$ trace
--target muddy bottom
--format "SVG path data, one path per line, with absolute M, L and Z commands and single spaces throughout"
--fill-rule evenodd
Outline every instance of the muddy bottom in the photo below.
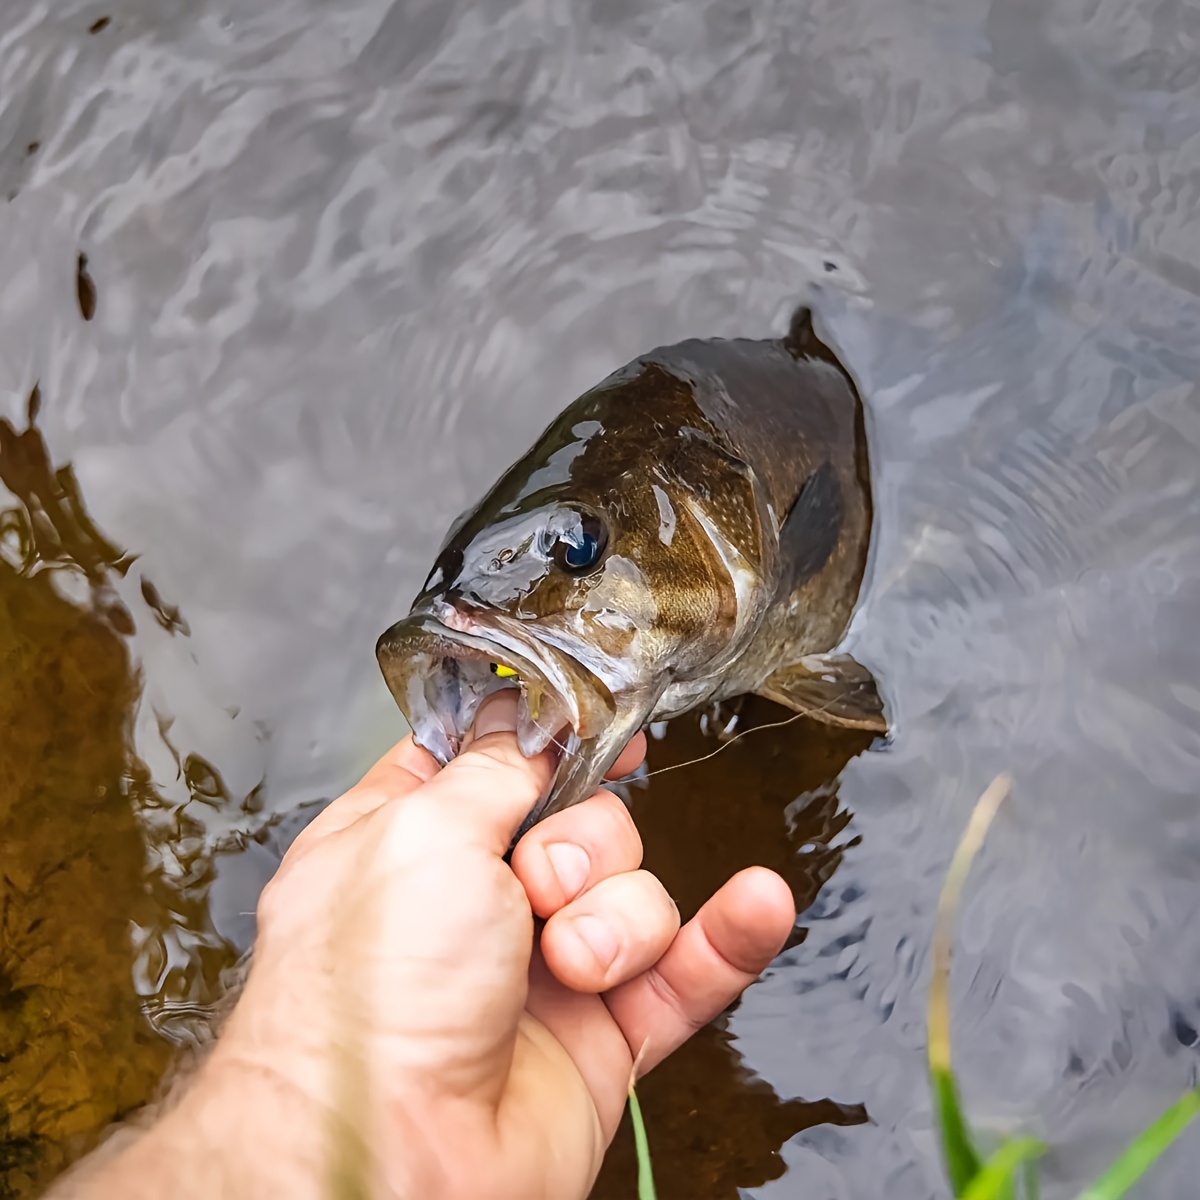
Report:
M 645 844 L 645 866 L 660 876 L 687 920 L 730 875 L 747 866 L 761 864 L 777 870 L 789 883 L 801 915 L 835 873 L 845 850 L 857 841 L 847 827 L 852 815 L 839 803 L 835 781 L 848 760 L 871 744 L 871 736 L 790 719 L 791 713 L 752 697 L 742 707 L 737 730 L 746 732 L 720 749 L 694 716 L 672 722 L 663 741 L 651 741 L 647 763 L 652 774 L 645 789 L 632 790 L 632 808 Z M 760 1185 L 785 1173 L 779 1148 L 799 1131 L 818 1124 L 855 1125 L 869 1119 L 863 1103 L 817 1096 L 783 1098 L 746 1068 L 722 1017 L 646 1077 L 639 1089 L 659 1195 L 665 1200 L 734 1200 L 740 1189 Z M 627 1114 L 592 1194 L 601 1200 L 624 1200 L 636 1193 L 636 1163 Z M 801 943 L 806 934 L 802 914 L 791 944 Z
M 138 621 L 163 619 L 147 595 L 136 617 L 115 592 L 131 561 L 93 526 L 69 466 L 57 469 L 36 425 L 39 399 L 36 389 L 27 403 L 28 426 L 20 433 L 0 419 L 0 476 L 16 502 L 0 510 L 0 953 L 0 1197 L 37 1196 L 57 1173 L 94 1146 L 104 1130 L 150 1100 L 182 1048 L 202 1038 L 238 950 L 212 927 L 207 903 L 216 849 L 200 837 L 189 804 L 173 805 L 160 793 L 133 747 L 133 730 L 145 696 L 129 641 Z M 191 755 L 176 770 L 208 804 L 224 802 L 218 776 Z
M 138 688 L 124 640 L 103 620 L 57 595 L 49 571 L 27 579 L 0 561 L 0 658 L 5 676 L 0 701 L 0 973 L 0 1196 L 35 1196 L 56 1172 L 91 1145 L 104 1126 L 149 1098 L 173 1051 L 144 1020 L 132 973 L 131 922 L 151 920 L 144 839 L 129 793 L 128 728 Z

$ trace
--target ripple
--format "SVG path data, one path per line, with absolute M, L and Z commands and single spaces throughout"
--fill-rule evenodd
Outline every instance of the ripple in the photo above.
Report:
M 741 803 L 743 847 L 791 871 L 808 902 L 803 935 L 731 1017 L 728 1047 L 704 1050 L 734 1113 L 742 1065 L 761 1076 L 753 1110 L 787 1142 L 782 1158 L 745 1165 L 757 1196 L 929 1196 L 941 1188 L 921 1055 L 928 938 L 940 878 L 974 797 L 1000 768 L 1017 780 L 965 902 L 953 994 L 968 1105 L 986 1121 L 1028 1120 L 1055 1138 L 1047 1195 L 1072 1193 L 1098 1160 L 1194 1077 L 1200 952 L 1196 902 L 1200 569 L 1200 78 L 1194 5 L 1081 0 L 995 5 L 847 0 L 806 4 L 465 2 L 128 0 L 96 36 L 92 6 L 27 4 L 0 43 L 0 412 L 21 428 L 31 387 L 42 381 L 40 427 L 105 541 L 135 557 L 123 576 L 108 561 L 111 612 L 129 612 L 140 699 L 127 703 L 134 807 L 154 875 L 158 913 L 139 915 L 139 986 L 184 1039 L 203 1021 L 221 955 L 253 934 L 247 905 L 276 855 L 252 840 L 336 793 L 401 731 L 373 659 L 373 642 L 418 589 L 445 527 L 571 398 L 650 345 L 693 335 L 766 335 L 807 291 L 867 396 L 876 491 L 876 543 L 851 645 L 882 681 L 895 728 L 886 750 L 821 747 L 793 729 L 756 743 L 775 768 L 729 755 L 747 800 L 697 790 L 714 829 Z M 721 859 L 680 792 L 649 782 L 669 818 L 654 851 L 693 899 Z M 1200 1154 L 1183 1142 L 1144 1187 L 1147 1196 L 1181 1195 Z M 36 531 L 4 500 L 3 570 L 24 569 Z M 54 603 L 83 611 L 93 585 L 74 573 L 59 580 Z M 832 1128 L 827 1105 L 864 1106 L 873 1123 Z M 78 308 L 79 253 L 97 293 L 91 321 Z

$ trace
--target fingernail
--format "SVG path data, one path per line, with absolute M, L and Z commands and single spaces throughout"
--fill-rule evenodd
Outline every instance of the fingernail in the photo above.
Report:
M 546 853 L 566 899 L 571 901 L 582 889 L 590 872 L 590 857 L 581 846 L 571 843 L 553 843 L 546 846 Z
M 499 732 L 515 732 L 517 725 L 517 697 L 515 689 L 506 689 L 502 692 L 496 693 L 483 702 L 478 711 L 473 724 L 473 733 L 476 738 Z
M 582 941 L 587 945 L 603 969 L 607 970 L 617 956 L 619 946 L 617 938 L 607 923 L 598 917 L 586 914 L 575 918 L 573 922 L 574 927 Z

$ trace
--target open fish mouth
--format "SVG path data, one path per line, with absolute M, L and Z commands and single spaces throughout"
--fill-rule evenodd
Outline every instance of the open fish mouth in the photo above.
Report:
M 498 613 L 476 618 L 442 602 L 435 612 L 414 612 L 388 629 L 377 642 L 377 656 L 387 685 L 413 731 L 415 741 L 444 765 L 457 754 L 483 700 L 500 689 L 519 688 L 517 739 L 522 753 L 530 758 L 553 745 L 559 755 L 554 781 L 522 829 L 552 812 L 586 797 L 607 768 L 612 734 L 617 732 L 617 704 L 605 683 L 568 654 L 505 627 L 516 623 Z

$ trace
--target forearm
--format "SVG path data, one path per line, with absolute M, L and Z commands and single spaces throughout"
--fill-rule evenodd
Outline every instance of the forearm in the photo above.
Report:
M 200 1200 L 283 1197 L 293 1200 L 314 1200 L 339 1194 L 335 1178 L 341 1156 L 335 1154 L 331 1123 L 306 1096 L 268 1071 L 225 1061 L 219 1054 L 196 1073 L 182 1098 L 147 1129 L 122 1131 L 64 1177 L 49 1192 L 46 1200 Z

